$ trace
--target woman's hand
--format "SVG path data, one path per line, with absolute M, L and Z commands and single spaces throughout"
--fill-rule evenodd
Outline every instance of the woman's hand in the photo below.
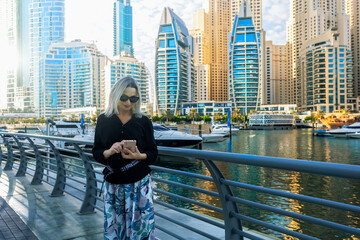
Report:
M 143 160 L 147 159 L 147 155 L 144 153 L 140 153 L 136 145 L 134 151 L 131 151 L 131 149 L 127 148 L 122 149 L 121 154 L 124 160 L 125 159 L 134 159 Z
M 110 149 L 104 151 L 103 154 L 105 158 L 106 159 L 115 154 L 118 153 L 122 152 L 123 148 L 124 141 L 120 141 L 122 142 L 116 142 L 112 145 Z

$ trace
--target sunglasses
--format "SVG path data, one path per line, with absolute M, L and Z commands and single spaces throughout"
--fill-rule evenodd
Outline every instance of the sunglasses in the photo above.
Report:
M 132 103 L 136 103 L 139 99 L 140 98 L 136 96 L 132 96 L 130 97 L 126 95 L 122 95 L 120 98 L 121 101 L 124 102 L 125 102 L 130 99 L 131 104 Z

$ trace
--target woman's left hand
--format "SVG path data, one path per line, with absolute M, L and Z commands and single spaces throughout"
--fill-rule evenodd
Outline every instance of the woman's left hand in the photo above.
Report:
M 137 147 L 138 146 L 135 146 L 135 150 L 134 152 L 129 149 L 130 148 L 124 148 L 121 152 L 121 156 L 122 154 L 123 159 L 134 159 L 143 160 L 147 158 L 147 155 L 143 153 L 140 153 Z

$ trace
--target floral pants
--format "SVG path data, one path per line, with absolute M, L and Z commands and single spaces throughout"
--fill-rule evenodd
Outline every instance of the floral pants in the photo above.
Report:
M 112 184 L 106 181 L 105 180 L 104 195 L 104 219 L 105 217 L 104 226 L 104 240 L 111 240 L 155 240 L 154 232 L 155 228 L 154 222 L 154 218 L 153 195 L 151 183 L 151 179 L 150 174 L 137 182 L 129 184 Z

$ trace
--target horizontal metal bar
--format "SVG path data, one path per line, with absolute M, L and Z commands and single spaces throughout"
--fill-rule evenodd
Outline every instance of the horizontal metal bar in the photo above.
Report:
M 200 215 L 195 212 L 192 212 L 188 210 L 174 206 L 170 204 L 165 203 L 158 200 L 154 200 L 154 204 L 155 203 L 173 210 L 184 214 L 202 221 L 218 227 L 224 229 L 225 229 L 225 225 L 212 219 L 204 217 L 205 216 Z
M 71 170 L 67 168 L 66 167 L 65 171 L 68 172 L 78 175 L 82 176 L 82 177 L 86 178 L 86 175 L 76 171 Z
M 242 220 L 253 223 L 257 225 L 262 226 L 266 228 L 270 229 L 292 236 L 296 237 L 300 239 L 309 240 L 318 240 L 320 239 L 316 238 L 300 233 L 281 227 L 268 223 L 261 221 L 257 219 L 239 214 L 232 211 L 231 210 L 230 214 L 235 217 Z
M 338 209 L 360 213 L 360 207 L 348 204 L 317 198 L 298 194 L 271 189 L 253 185 L 222 179 L 220 179 L 220 182 L 224 184 L 242 188 L 244 189 L 253 190 L 259 192 L 266 193 L 278 196 L 286 197 L 287 198 L 294 199 L 307 202 Z
M 278 169 L 301 172 L 330 176 L 347 178 L 360 179 L 360 166 L 354 165 L 333 163 L 291 159 L 274 157 L 270 157 L 260 156 L 221 152 L 209 151 L 190 149 L 184 149 L 164 147 L 158 147 L 159 153 L 172 156 L 183 156 L 192 157 L 198 159 L 214 160 L 215 161 L 232 163 Z
M 183 223 L 165 215 L 160 213 L 155 214 L 160 217 L 178 225 L 186 229 L 196 233 L 202 236 L 204 236 L 210 239 L 219 240 L 220 240 L 219 238 L 215 238 L 215 237 L 205 232 L 201 231 L 198 229 Z
M 207 195 L 219 198 L 219 194 L 218 193 L 203 189 L 199 188 L 184 184 L 168 180 L 159 178 L 152 176 L 152 180 L 154 180 L 158 182 L 160 182 L 174 186 L 180 187 L 186 189 L 196 192 L 202 193 Z
M 332 229 L 354 234 L 356 235 L 360 235 L 360 230 L 355 228 L 332 222 L 314 217 L 296 213 L 281 209 L 262 204 L 239 198 L 226 195 L 228 196 L 225 197 L 229 200 L 246 205 L 264 210 L 272 212 L 291 217 L 295 218 L 311 223 L 320 225 Z
M 213 178 L 197 174 L 193 173 L 189 173 L 184 171 L 171 169 L 157 166 L 151 165 L 150 164 L 150 168 L 157 171 L 160 171 L 168 173 L 172 173 L 174 174 L 186 176 L 204 180 L 213 182 Z
M 63 183 L 70 188 L 77 190 L 85 194 L 85 191 L 82 189 L 78 189 L 80 188 L 76 187 L 75 186 L 68 183 Z
M 86 185 L 86 180 L 85 182 L 81 182 L 81 181 L 77 179 L 72 177 L 73 176 L 66 175 L 66 179 L 70 179 L 71 180 L 79 183 L 82 184 Z
M 220 208 L 216 207 L 191 199 L 175 194 L 168 192 L 155 188 L 154 187 L 154 192 L 156 192 L 169 196 L 179 199 L 183 201 L 197 205 L 202 207 L 206 209 L 208 209 L 221 213 L 223 213 L 223 210 Z
M 163 232 L 164 232 L 169 235 L 178 239 L 183 240 L 188 240 L 184 238 L 164 228 L 159 225 L 155 224 L 156 229 L 158 229 Z M 154 214 L 157 215 L 157 213 Z

